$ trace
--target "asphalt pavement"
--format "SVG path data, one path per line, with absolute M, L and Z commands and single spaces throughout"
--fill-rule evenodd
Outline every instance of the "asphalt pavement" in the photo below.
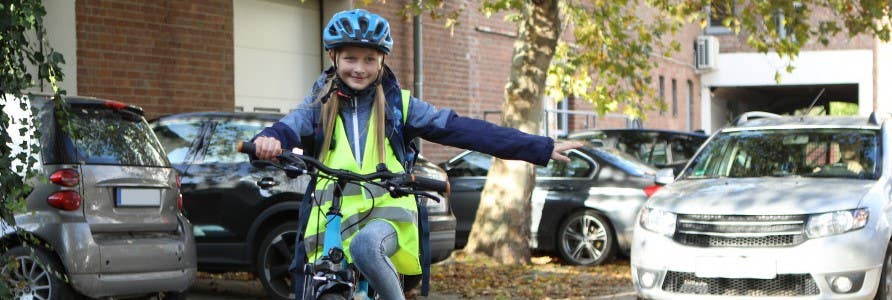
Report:
M 187 300 L 258 300 L 267 299 L 262 286 L 258 281 L 246 281 L 215 279 L 197 279 L 190 289 Z M 627 291 L 616 294 L 596 297 L 586 298 L 584 299 L 603 300 L 635 300 L 636 298 L 634 291 Z M 417 300 L 463 300 L 468 298 L 462 298 L 458 295 L 433 293 L 427 297 L 416 297 Z M 474 298 L 477 299 L 492 299 L 490 298 Z

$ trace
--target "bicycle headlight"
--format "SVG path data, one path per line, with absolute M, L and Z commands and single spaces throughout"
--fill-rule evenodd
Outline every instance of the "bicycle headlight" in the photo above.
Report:
M 673 213 L 657 209 L 645 207 L 642 210 L 640 214 L 639 223 L 644 229 L 665 235 L 671 237 L 675 232 L 677 216 Z
M 867 224 L 869 213 L 868 208 L 861 208 L 857 209 L 837 211 L 812 215 L 808 219 L 805 230 L 808 238 L 817 238 L 835 235 L 862 228 Z

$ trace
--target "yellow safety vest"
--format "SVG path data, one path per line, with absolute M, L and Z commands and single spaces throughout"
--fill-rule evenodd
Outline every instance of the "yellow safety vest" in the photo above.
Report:
M 391 224 L 397 233 L 399 248 L 390 258 L 399 273 L 409 275 L 421 274 L 419 255 L 418 213 L 415 196 L 393 198 L 382 188 L 367 183 L 362 187 L 350 182 L 342 192 L 341 224 L 343 247 L 348 263 L 352 262 L 352 258 L 348 250 L 352 239 L 359 230 L 372 220 L 384 220 Z M 342 120 L 337 118 L 334 130 L 334 145 L 325 160 L 327 166 L 336 169 L 342 169 L 361 174 L 367 174 L 376 172 L 378 152 L 376 136 L 371 130 L 371 126 L 367 126 L 368 131 L 362 166 L 358 166 L 351 150 Z M 316 203 L 313 204 L 306 229 L 304 239 L 308 261 L 313 262 L 323 256 L 322 252 L 326 220 L 325 216 L 331 204 L 335 182 L 319 179 L 316 186 Z M 406 172 L 390 147 L 385 147 L 386 168 L 393 172 Z M 373 111 L 368 124 L 375 124 L 376 115 Z M 404 101 L 404 120 L 406 111 L 407 101 Z M 385 145 L 389 145 L 389 141 L 385 141 Z M 372 203 L 374 197 L 374 208 Z

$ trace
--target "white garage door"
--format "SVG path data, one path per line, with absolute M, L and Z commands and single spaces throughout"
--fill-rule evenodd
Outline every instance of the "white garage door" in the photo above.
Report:
M 276 111 L 285 113 L 293 109 L 309 91 L 313 82 L 321 71 L 321 41 L 320 6 L 318 1 L 287 1 L 237 0 L 234 3 L 234 86 L 236 110 L 251 111 Z

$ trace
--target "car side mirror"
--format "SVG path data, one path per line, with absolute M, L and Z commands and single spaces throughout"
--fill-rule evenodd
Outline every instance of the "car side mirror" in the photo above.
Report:
M 658 184 L 663 185 L 667 185 L 673 182 L 675 178 L 675 174 L 674 169 L 670 168 L 664 168 L 658 170 L 655 177 L 655 182 Z

